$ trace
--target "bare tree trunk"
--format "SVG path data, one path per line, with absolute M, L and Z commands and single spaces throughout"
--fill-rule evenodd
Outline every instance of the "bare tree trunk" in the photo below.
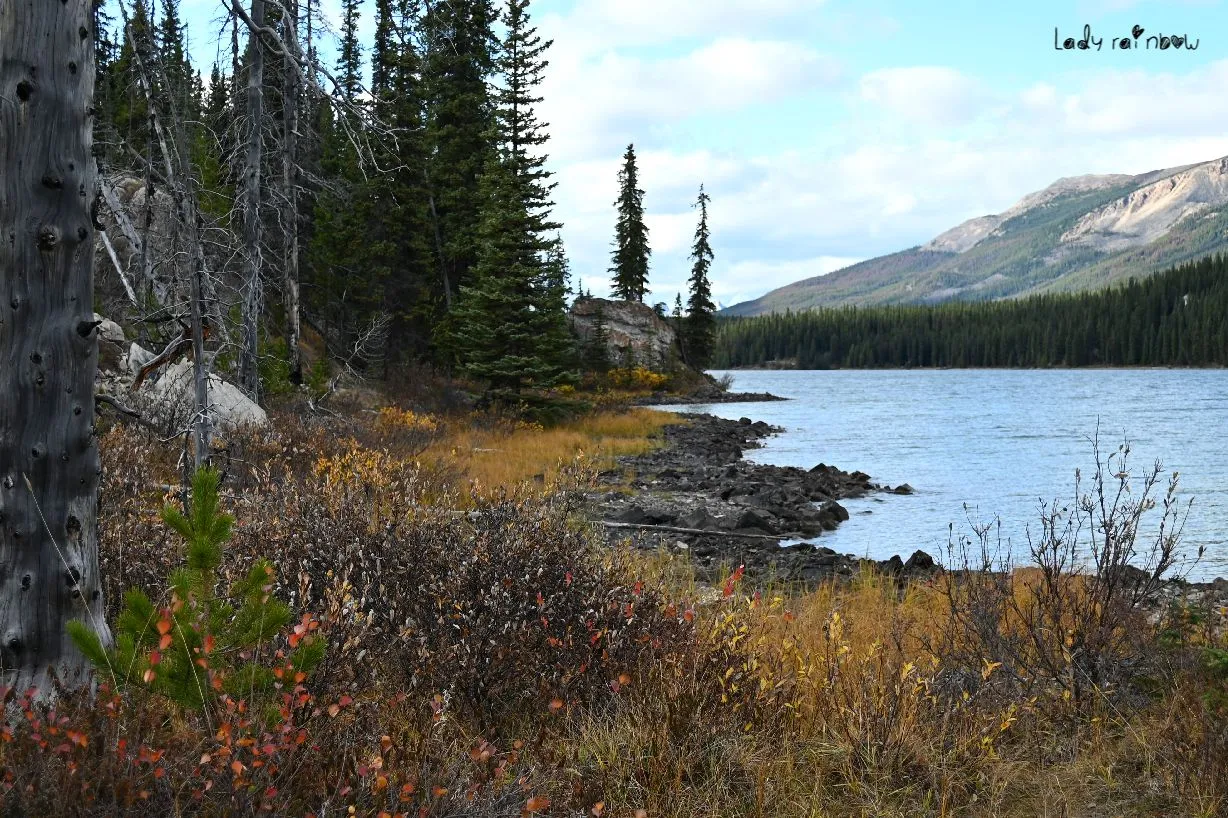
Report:
M 264 50 L 260 32 L 253 26 L 249 30 L 247 100 L 248 136 L 243 185 L 243 240 L 245 248 L 241 344 L 238 379 L 241 387 L 254 400 L 259 400 L 258 343 L 259 315 L 262 305 L 262 236 L 260 216 L 261 192 Z M 264 0 L 251 0 L 251 17 L 258 27 L 264 25 L 266 16 Z
M 286 48 L 284 75 L 284 95 L 283 188 L 283 228 L 286 232 L 285 255 L 283 266 L 283 298 L 286 326 L 285 330 L 289 363 L 289 380 L 297 386 L 302 383 L 302 365 L 300 349 L 299 253 L 298 234 L 298 134 L 301 91 L 296 65 L 299 56 L 298 21 L 298 0 L 286 0 L 284 19 L 284 33 Z
M 88 679 L 89 663 L 74 647 L 64 628 L 69 619 L 84 619 L 106 642 L 110 640 L 103 618 L 98 559 L 96 511 L 100 466 L 93 425 L 97 349 L 92 305 L 96 180 L 89 109 L 94 89 L 92 10 L 90 1 L 37 2 L 0 2 L 0 402 L 0 684 L 50 691 L 51 675 L 72 686 Z

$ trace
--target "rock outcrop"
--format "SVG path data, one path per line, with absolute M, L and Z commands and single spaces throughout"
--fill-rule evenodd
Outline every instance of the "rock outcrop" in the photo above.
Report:
M 119 264 L 139 298 L 151 295 L 159 306 L 174 303 L 178 289 L 188 281 L 190 267 L 182 247 L 177 246 L 179 231 L 173 198 L 168 192 L 156 186 L 151 198 L 143 180 L 128 175 L 102 181 L 110 186 L 108 192 L 146 243 L 146 255 L 156 263 L 151 264 L 148 278 L 142 264 L 142 258 L 110 207 L 104 204 L 99 208 L 99 218 Z M 97 238 L 95 266 L 99 283 L 104 289 L 115 290 L 119 285 L 114 263 L 105 249 L 103 238 L 100 234 Z
M 604 325 L 608 361 L 615 366 L 643 366 L 657 370 L 668 369 L 679 360 L 674 328 L 650 307 L 644 303 L 595 298 L 579 298 L 571 308 L 570 319 L 574 333 L 582 345 L 591 345 L 600 325 Z

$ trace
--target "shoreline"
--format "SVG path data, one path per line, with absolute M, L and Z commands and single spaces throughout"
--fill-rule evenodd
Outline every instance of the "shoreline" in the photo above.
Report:
M 688 554 L 701 581 L 713 582 L 743 564 L 750 582 L 780 581 L 812 586 L 833 578 L 854 576 L 867 559 L 821 546 L 821 536 L 849 520 L 849 513 L 838 501 L 873 494 L 911 494 L 908 484 L 894 487 L 874 483 L 865 472 L 849 472 L 821 463 L 809 469 L 753 463 L 744 458 L 744 450 L 760 447 L 762 439 L 785 430 L 745 417 L 735 421 L 697 413 L 663 428 L 665 445 L 649 453 L 619 458 L 618 468 L 601 473 L 598 480 L 608 488 L 589 495 L 609 541 L 630 538 L 638 548 L 665 548 L 673 554 Z M 919 550 L 906 560 L 897 555 L 884 561 L 870 561 L 879 572 L 903 578 L 932 574 L 939 567 L 932 556 Z M 628 471 L 634 472 L 629 494 L 618 489 Z
M 810 588 L 832 579 L 852 579 L 865 565 L 902 583 L 912 579 L 928 579 L 945 570 L 936 557 L 920 549 L 905 559 L 899 553 L 883 561 L 839 552 L 822 545 L 822 535 L 849 521 L 849 513 L 839 501 L 873 495 L 911 495 L 914 489 L 906 483 L 895 487 L 873 483 L 867 474 L 820 463 L 810 469 L 750 462 L 744 458 L 744 451 L 761 447 L 761 440 L 786 430 L 744 417 L 734 421 L 701 413 L 686 415 L 662 429 L 665 445 L 646 454 L 618 457 L 618 468 L 600 473 L 598 480 L 606 488 L 588 494 L 608 542 L 630 538 L 634 546 L 646 549 L 664 548 L 672 554 L 690 556 L 698 580 L 713 583 L 743 564 L 749 583 L 785 582 Z M 1166 578 L 1164 595 L 1170 600 L 1191 595 L 1228 604 L 1228 579 L 1219 577 L 1202 582 Z M 629 471 L 635 475 L 628 486 L 623 479 Z

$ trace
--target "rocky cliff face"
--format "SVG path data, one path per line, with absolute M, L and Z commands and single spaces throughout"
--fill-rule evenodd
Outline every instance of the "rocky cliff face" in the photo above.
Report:
M 1121 198 L 1086 214 L 1069 230 L 1061 236 L 1061 242 L 1079 244 L 1105 253 L 1149 243 L 1163 236 L 1180 220 L 1206 212 L 1228 202 L 1228 157 L 1216 161 L 1199 165 L 1140 188 Z
M 571 308 L 570 318 L 574 333 L 583 345 L 591 344 L 598 322 L 598 314 L 605 326 L 608 359 L 616 366 L 639 365 L 658 370 L 668 368 L 677 362 L 676 334 L 672 326 L 655 313 L 652 308 L 642 303 L 595 298 L 579 298 Z

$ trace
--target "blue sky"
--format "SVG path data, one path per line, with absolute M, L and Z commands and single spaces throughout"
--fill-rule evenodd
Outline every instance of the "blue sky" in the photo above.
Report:
M 712 197 L 714 297 L 727 305 L 858 260 L 917 245 L 967 218 L 1002 211 L 1024 195 L 1064 176 L 1092 173 L 1134 173 L 1228 155 L 1228 10 L 1217 0 L 1077 0 L 1073 2 L 913 2 L 882 0 L 535 0 L 530 9 L 542 35 L 554 39 L 541 114 L 551 125 L 550 163 L 557 174 L 556 202 L 575 276 L 596 294 L 605 292 L 618 164 L 627 142 L 637 144 L 653 251 L 650 300 L 670 302 L 685 285 L 695 213 L 690 206 L 702 181 Z M 218 5 L 204 0 L 183 0 L 195 54 L 206 74 L 217 48 L 209 33 Z M 1131 37 L 1136 24 L 1147 36 L 1180 34 L 1199 41 L 1197 50 L 1111 49 L 1111 38 Z M 1104 42 L 1100 51 L 1054 51 L 1054 36 L 1082 38 L 1085 24 Z M 366 0 L 363 23 L 370 33 L 373 0 Z M 324 0 L 324 9 L 335 21 L 339 0 Z

